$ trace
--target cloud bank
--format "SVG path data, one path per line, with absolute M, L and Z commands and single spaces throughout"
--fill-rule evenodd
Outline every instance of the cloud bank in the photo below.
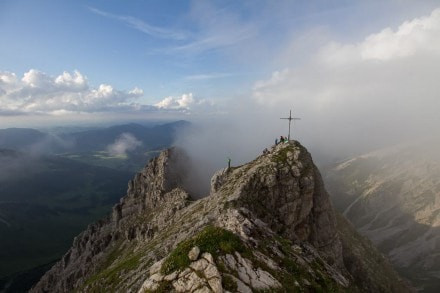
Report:
M 71 73 L 65 72 L 55 78 L 34 69 L 31 69 L 23 75 L 21 79 L 17 78 L 16 73 L 0 72 L 0 110 L 25 114 L 30 113 L 36 113 L 60 115 L 71 112 L 87 112 L 120 111 L 126 109 L 133 109 L 141 105 L 136 104 L 132 101 L 139 98 L 144 94 L 142 90 L 135 88 L 129 91 L 120 91 L 107 84 L 102 84 L 95 88 L 91 88 L 88 84 L 86 77 L 78 71 Z
M 154 105 L 142 104 L 137 101 L 144 96 L 143 90 L 136 87 L 127 91 L 118 90 L 107 84 L 102 84 L 95 88 L 90 86 L 86 77 L 76 70 L 72 73 L 64 72 L 58 76 L 54 77 L 32 68 L 19 79 L 15 73 L 5 72 L 0 72 L 0 116 L 9 116 L 37 114 L 60 116 L 78 113 L 118 113 L 155 112 L 163 110 L 188 112 L 194 105 L 207 104 L 202 100 L 198 100 L 191 94 L 185 94 L 178 98 L 169 97 Z

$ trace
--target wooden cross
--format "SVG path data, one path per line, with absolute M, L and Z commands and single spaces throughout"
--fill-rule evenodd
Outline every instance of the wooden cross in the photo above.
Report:
M 291 114 L 291 110 L 290 109 L 290 113 L 288 118 L 281 118 L 279 119 L 284 119 L 289 120 L 289 130 L 288 137 L 288 141 L 290 141 L 290 137 L 291 121 L 294 120 L 301 120 L 301 118 L 293 118 Z

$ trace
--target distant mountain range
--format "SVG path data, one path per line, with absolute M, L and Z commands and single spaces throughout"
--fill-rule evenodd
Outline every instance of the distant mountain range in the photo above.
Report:
M 189 124 L 185 121 L 179 121 L 177 122 L 151 127 L 146 127 L 135 123 L 115 126 L 102 129 L 96 129 L 92 130 L 66 134 L 61 136 L 65 141 L 73 142 L 73 150 L 79 152 L 85 152 L 105 150 L 107 146 L 115 142 L 116 139 L 125 133 L 129 133 L 142 143 L 142 148 L 144 151 L 149 149 L 155 150 L 162 149 L 172 144 L 174 140 L 177 130 Z
M 52 136 L 47 133 L 42 132 L 35 129 L 23 128 L 9 128 L 7 129 L 0 129 L 0 148 L 5 149 L 9 149 L 25 151 L 29 151 L 33 148 L 37 148 L 41 144 L 46 144 L 52 140 Z
M 373 152 L 347 160 L 338 164 L 326 172 L 325 182 L 334 204 L 339 211 L 352 222 L 359 231 L 370 239 L 384 254 L 388 255 L 396 268 L 424 292 L 439 292 L 440 286 L 440 155 L 438 151 L 440 144 L 434 141 L 421 141 L 411 144 L 402 145 Z
M 178 121 L 149 127 L 134 123 L 100 128 L 95 127 L 89 130 L 85 130 L 74 132 L 66 131 L 55 135 L 47 132 L 43 132 L 35 129 L 17 128 L 0 129 L 0 148 L 27 151 L 31 151 L 48 153 L 65 152 L 88 152 L 105 150 L 107 146 L 113 143 L 124 133 L 128 133 L 134 136 L 137 140 L 141 142 L 144 150 L 151 149 L 155 150 L 163 148 L 170 145 L 174 140 L 176 133 L 184 127 L 190 124 L 186 121 Z

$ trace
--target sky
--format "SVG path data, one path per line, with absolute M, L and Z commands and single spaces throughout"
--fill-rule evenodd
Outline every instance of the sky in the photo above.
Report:
M 344 152 L 348 149 L 366 150 L 399 141 L 425 135 L 438 136 L 440 99 L 440 3 L 436 1 L 385 0 L 355 1 L 332 0 L 302 1 L 297 0 L 185 1 L 154 0 L 150 1 L 82 0 L 69 1 L 49 0 L 0 0 L 0 128 L 72 123 L 90 123 L 142 119 L 183 119 L 199 122 L 197 130 L 192 130 L 181 139 L 181 143 L 202 145 L 214 142 L 224 150 L 242 148 L 244 152 L 257 151 L 280 135 L 287 135 L 287 123 L 278 119 L 288 115 L 291 108 L 295 117 L 300 117 L 293 127 L 292 136 L 323 153 Z

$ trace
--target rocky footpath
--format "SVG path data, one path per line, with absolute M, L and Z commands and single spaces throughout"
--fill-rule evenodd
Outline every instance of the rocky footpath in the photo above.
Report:
M 194 202 L 185 190 L 184 177 L 191 170 L 185 170 L 182 160 L 186 157 L 176 149 L 164 151 L 130 182 L 127 194 L 114 208 L 111 216 L 91 226 L 76 238 L 71 249 L 33 288 L 33 292 L 224 292 L 410 292 L 390 267 L 385 259 L 379 254 L 343 220 L 337 221 L 319 173 L 306 149 L 297 142 L 278 144 L 269 152 L 244 165 L 218 171 L 212 178 L 210 195 Z

